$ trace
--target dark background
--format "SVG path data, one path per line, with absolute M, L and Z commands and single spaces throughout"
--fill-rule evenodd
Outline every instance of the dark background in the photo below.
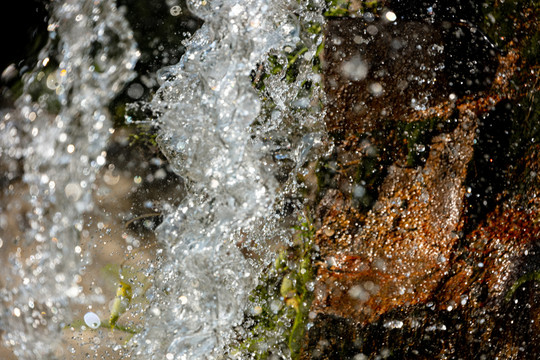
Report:
M 14 64 L 19 72 L 24 72 L 28 67 L 32 67 L 42 46 L 47 42 L 47 29 L 48 15 L 46 7 L 46 1 L 42 0 L 18 0 L 4 3 L 2 11 L 0 11 L 0 72 L 3 72 L 8 65 Z

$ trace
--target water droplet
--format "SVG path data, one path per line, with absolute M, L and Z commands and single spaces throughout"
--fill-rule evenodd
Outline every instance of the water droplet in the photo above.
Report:
M 384 16 L 388 21 L 392 22 L 396 20 L 397 18 L 396 14 L 393 12 L 391 11 L 389 11 L 385 13 Z
M 397 329 L 402 328 L 404 324 L 403 321 L 397 320 L 392 320 L 384 323 L 384 327 L 391 329 Z
M 179 16 L 182 12 L 182 10 L 180 6 L 176 5 L 177 6 L 172 6 L 170 9 L 170 14 L 173 16 Z
M 12 312 L 14 313 L 12 314 L 16 317 L 20 317 L 21 315 L 21 310 L 17 307 L 15 307 Z
M 84 320 L 87 326 L 88 326 L 93 329 L 98 329 L 101 324 L 100 318 L 99 317 L 96 313 L 92 312 L 87 312 L 84 316 Z
M 96 163 L 100 166 L 104 165 L 106 163 L 106 159 L 105 157 L 100 155 L 96 159 Z
M 261 314 L 263 310 L 262 307 L 257 305 L 253 309 L 253 314 L 255 315 L 259 315 Z
M 377 34 L 378 32 L 378 28 L 374 25 L 369 25 L 366 30 L 367 30 L 368 33 L 373 36 Z
M 353 298 L 363 302 L 364 302 L 370 299 L 370 294 L 361 286 L 356 285 L 350 288 L 348 294 Z
M 367 75 L 368 71 L 368 67 L 366 63 L 358 56 L 353 56 L 350 60 L 343 63 L 341 67 L 341 70 L 344 76 L 348 77 L 350 80 L 357 81 L 363 80 Z
M 156 316 L 160 316 L 161 314 L 161 312 L 159 308 L 155 307 L 154 307 L 150 309 L 150 311 L 152 314 L 152 315 Z
M 138 99 L 142 97 L 144 93 L 144 88 L 141 84 L 137 83 L 134 83 L 130 85 L 127 91 L 127 95 L 133 99 L 137 100 Z
M 80 186 L 78 184 L 74 183 L 70 183 L 68 184 L 67 184 L 64 190 L 67 197 L 71 199 L 73 202 L 77 201 L 81 198 L 82 194 L 82 190 Z
M 378 96 L 382 94 L 383 90 L 383 88 L 381 84 L 377 82 L 376 82 L 369 84 L 369 90 L 374 96 Z

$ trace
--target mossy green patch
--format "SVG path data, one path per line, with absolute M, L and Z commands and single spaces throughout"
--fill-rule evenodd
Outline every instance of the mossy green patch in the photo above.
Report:
M 378 0 L 355 0 L 357 1 L 349 0 L 326 0 L 326 9 L 324 12 L 324 16 L 328 18 L 337 17 L 344 17 L 353 15 L 358 14 L 362 14 L 367 11 L 371 12 L 375 14 L 381 9 L 382 2 Z M 350 6 L 354 4 L 354 6 Z
M 455 118 L 450 117 L 446 120 L 438 117 L 431 117 L 421 121 L 405 122 L 398 123 L 396 134 L 397 134 L 398 142 L 406 145 L 406 166 L 411 167 L 419 166 L 424 164 L 429 154 L 429 146 L 433 137 L 441 133 L 451 131 L 457 123 Z
M 349 9 L 351 1 L 347 0 L 326 0 L 328 9 L 324 12 L 324 16 L 327 17 L 340 17 L 349 15 Z
M 505 297 L 505 299 L 507 302 L 511 300 L 517 290 L 523 285 L 528 282 L 535 281 L 539 281 L 540 283 L 540 271 L 535 271 L 526 274 L 521 277 L 515 282 L 507 293 Z
M 249 354 L 256 359 L 267 359 L 273 354 L 287 354 L 294 360 L 299 358 L 308 319 L 308 315 L 313 295 L 312 290 L 314 275 L 311 261 L 313 254 L 312 243 L 315 232 L 311 219 L 306 215 L 295 228 L 296 232 L 294 243 L 292 247 L 279 253 L 275 260 L 274 265 L 262 279 L 260 284 L 253 292 L 250 297 L 252 312 L 247 318 L 243 327 L 246 332 L 241 340 L 231 351 L 231 355 Z

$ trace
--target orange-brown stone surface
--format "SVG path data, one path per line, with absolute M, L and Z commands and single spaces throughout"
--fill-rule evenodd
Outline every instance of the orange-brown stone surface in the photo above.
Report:
M 394 165 L 390 166 L 387 176 L 380 189 L 379 197 L 359 228 L 354 233 L 344 234 L 332 230 L 333 220 L 329 219 L 318 233 L 317 239 L 324 261 L 331 265 L 330 270 L 321 267 L 314 308 L 318 311 L 346 317 L 352 317 L 361 322 L 371 321 L 390 307 L 413 304 L 426 300 L 437 286 L 440 279 L 448 272 L 451 252 L 458 238 L 459 222 L 464 206 L 466 166 L 471 159 L 475 128 L 474 122 L 464 116 L 454 132 L 433 139 L 430 154 L 424 167 L 410 168 Z M 342 239 L 337 249 L 335 240 L 329 239 L 336 236 Z M 326 244 L 334 244 L 330 250 Z
M 310 316 L 312 323 L 307 332 L 302 359 L 405 358 L 484 358 L 535 359 L 540 355 L 540 287 L 530 274 L 540 274 L 540 149 L 535 138 L 538 134 L 538 96 L 540 73 L 539 65 L 520 55 L 521 48 L 532 35 L 531 24 L 538 24 L 537 12 L 523 11 L 528 20 L 505 51 L 485 60 L 486 69 L 498 63 L 497 72 L 464 90 L 449 82 L 460 77 L 443 70 L 431 71 L 440 63 L 449 64 L 448 53 L 419 49 L 445 47 L 449 38 L 438 25 L 415 20 L 393 25 L 383 20 L 367 23 L 357 19 L 335 19 L 329 22 L 326 35 L 324 84 L 328 95 L 327 126 L 335 136 L 334 152 L 319 167 L 319 199 L 315 218 L 319 228 L 315 240 L 319 254 L 314 295 Z M 427 100 L 422 104 L 412 101 L 424 95 Z M 465 49 L 469 44 L 459 44 L 453 49 Z

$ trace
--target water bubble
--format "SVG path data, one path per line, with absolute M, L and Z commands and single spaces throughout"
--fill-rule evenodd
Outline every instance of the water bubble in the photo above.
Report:
M 101 325 L 101 321 L 99 317 L 96 313 L 92 312 L 87 312 L 84 316 L 84 321 L 86 324 L 88 326 L 93 329 L 97 329 Z
M 375 20 L 375 16 L 372 12 L 366 11 L 363 15 L 365 21 L 367 22 L 371 22 Z
M 170 8 L 170 14 L 173 16 L 179 16 L 182 12 L 182 10 L 180 6 L 176 5 Z

